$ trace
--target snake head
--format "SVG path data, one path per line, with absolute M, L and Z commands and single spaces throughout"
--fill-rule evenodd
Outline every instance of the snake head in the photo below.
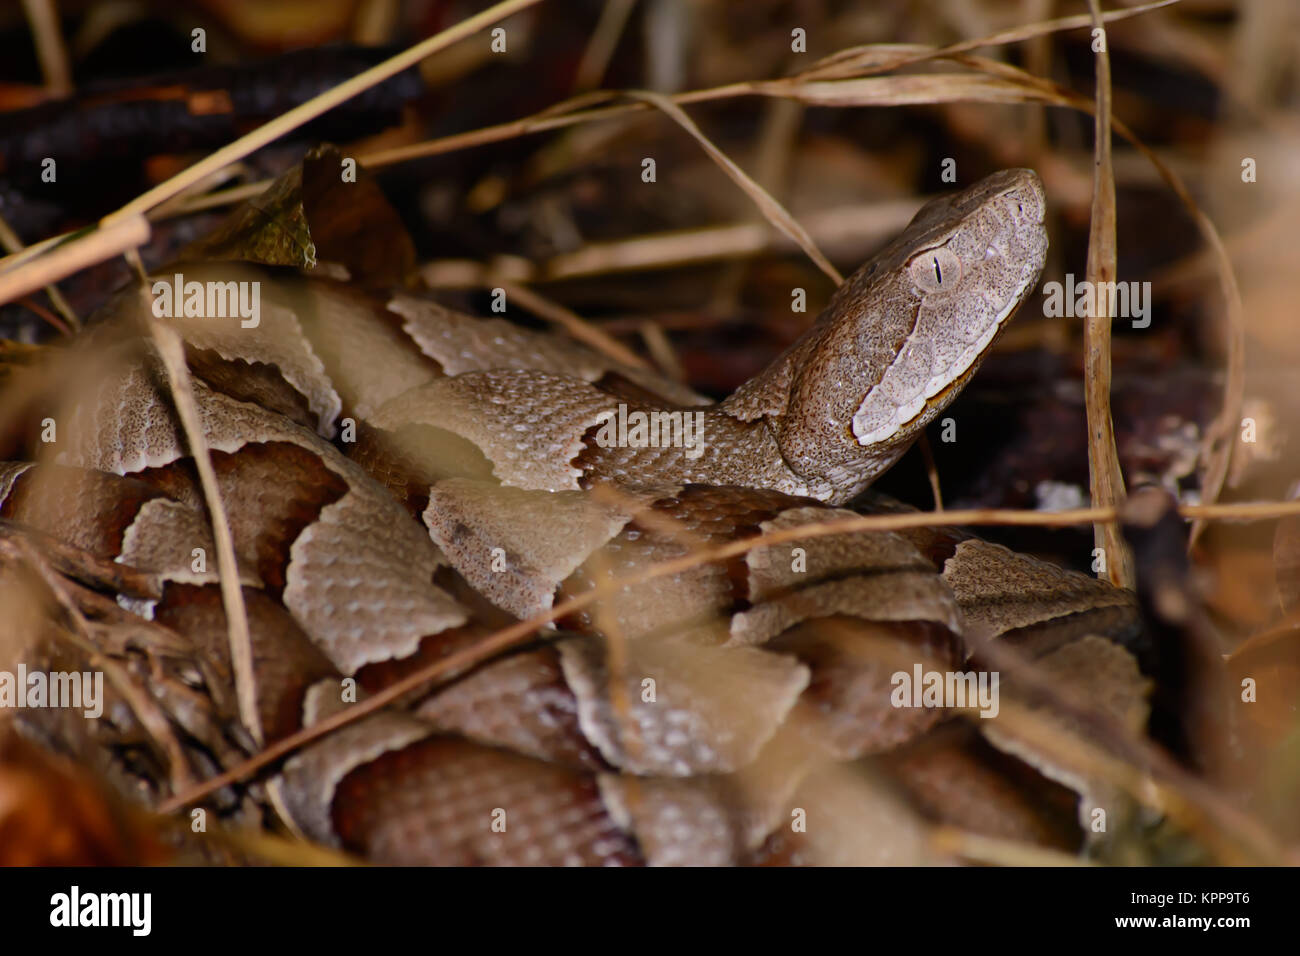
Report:
M 830 501 L 848 501 L 898 458 L 965 385 L 1015 311 L 1032 292 L 1044 264 L 1048 241 L 1044 224 L 1045 198 L 1041 180 L 1031 169 L 1011 169 L 995 173 L 963 191 L 929 201 L 896 239 L 846 281 L 815 325 L 769 371 L 767 408 L 761 410 L 775 433 L 780 451 L 790 468 L 827 491 L 820 495 Z M 783 402 L 769 401 L 779 382 Z

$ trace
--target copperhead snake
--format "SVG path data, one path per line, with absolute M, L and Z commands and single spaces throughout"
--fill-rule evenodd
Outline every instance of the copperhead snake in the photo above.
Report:
M 418 666 L 451 654 L 609 578 L 746 537 L 885 507 L 863 492 L 953 399 L 1036 284 L 1047 252 L 1044 188 L 1031 170 L 1007 170 L 925 206 L 899 236 L 847 280 L 814 326 L 763 371 L 716 405 L 684 386 L 555 335 L 457 313 L 408 290 L 377 295 L 331 279 L 244 264 L 189 261 L 150 278 L 260 284 L 257 326 L 210 314 L 168 317 L 184 338 L 198 412 L 227 510 L 251 632 L 261 733 L 268 744 L 365 698 Z M 1147 686 L 1131 653 L 1139 628 L 1132 594 L 950 529 L 854 532 L 784 542 L 626 586 L 537 632 L 532 640 L 301 748 L 257 784 L 221 789 L 206 805 L 235 821 L 288 827 L 304 837 L 378 862 L 448 864 L 699 864 L 933 860 L 924 829 L 934 819 L 1018 839 L 1077 848 L 1084 828 L 1062 835 L 1016 778 L 1068 791 L 1080 818 L 1115 797 L 1106 786 L 1001 720 L 963 722 L 941 707 L 892 706 L 891 675 L 920 666 L 966 671 L 1003 642 L 1134 730 L 1143 726 Z M 186 767 L 160 751 L 125 698 L 112 699 L 100 723 L 25 714 L 34 734 L 101 767 L 147 805 L 257 749 L 238 722 L 209 515 L 158 361 L 138 322 L 155 300 L 141 281 L 118 293 L 84 338 L 83 361 L 95 364 L 50 412 L 58 433 L 38 461 L 0 465 L 0 514 L 148 575 L 154 593 L 116 596 L 123 610 L 177 643 L 150 653 L 146 687 L 182 745 Z M 672 419 L 690 415 L 687 441 L 648 443 L 614 424 Z M 54 668 L 68 650 L 32 652 Z

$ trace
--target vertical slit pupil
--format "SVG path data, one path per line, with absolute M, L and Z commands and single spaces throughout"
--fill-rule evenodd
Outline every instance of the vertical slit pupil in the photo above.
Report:
M 936 281 L 940 284 L 942 284 L 942 275 L 939 260 L 937 256 L 934 259 L 934 268 L 936 277 Z

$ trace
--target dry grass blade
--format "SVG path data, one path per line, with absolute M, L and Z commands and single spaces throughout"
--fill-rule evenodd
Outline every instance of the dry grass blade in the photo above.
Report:
M 251 639 L 234 550 L 233 538 L 201 423 L 181 340 L 177 332 L 149 316 L 149 331 L 163 363 L 178 417 L 198 473 L 205 502 L 209 512 L 218 561 L 220 590 L 226 616 L 231 659 L 241 720 L 259 746 L 264 741 L 258 708 Z
M 148 211 L 147 218 L 152 222 L 163 220 L 203 207 L 202 202 L 214 195 L 225 195 L 238 189 L 247 187 L 235 187 L 230 190 L 218 190 L 224 184 L 235 180 L 248 173 L 248 167 L 243 163 L 235 163 L 215 171 L 177 195 Z M 269 179 L 263 184 L 252 184 L 262 186 L 258 193 L 271 184 Z
M 1170 183 L 1192 213 L 1202 234 L 1210 244 L 1219 266 L 1217 271 L 1225 299 L 1228 354 L 1222 408 L 1219 415 L 1207 430 L 1202 449 L 1202 456 L 1205 463 L 1202 477 L 1201 500 L 1209 505 L 1216 502 L 1221 494 L 1229 472 L 1235 443 L 1233 439 L 1240 424 L 1246 383 L 1245 352 L 1246 345 L 1244 307 L 1231 261 L 1215 226 L 1199 208 L 1181 183 Z M 1205 526 L 1202 520 L 1193 525 L 1189 538 L 1189 548 L 1195 545 Z
M 749 92 L 759 95 L 789 97 L 809 105 L 838 107 L 930 105 L 940 103 L 973 102 L 996 103 L 1049 103 L 1052 99 L 1040 91 L 993 76 L 963 73 L 939 73 L 935 74 L 859 78 L 828 81 L 806 81 L 797 77 L 753 84 Z
M 266 191 L 274 180 L 267 179 L 251 183 L 235 186 L 205 194 L 185 194 L 163 204 L 150 211 L 148 217 L 151 221 L 155 221 L 178 217 L 192 213 L 239 203 L 257 196 Z
M 653 320 L 646 320 L 640 324 L 638 331 L 646 348 L 661 373 L 679 382 L 685 382 L 687 377 L 684 369 L 663 327 Z
M 421 278 L 432 287 L 468 287 L 500 285 L 499 279 L 517 282 L 544 282 L 621 272 L 668 268 L 681 265 L 749 256 L 771 249 L 797 248 L 791 240 L 773 231 L 763 221 L 750 221 L 631 237 L 625 239 L 590 243 L 570 252 L 562 253 L 536 265 L 517 259 L 485 265 L 475 260 L 435 260 L 420 267 Z M 804 216 L 805 227 L 822 247 L 848 241 L 879 242 L 906 226 L 924 200 L 909 199 L 840 206 Z
M 18 302 L 39 317 L 58 331 L 62 336 L 71 337 L 74 333 L 74 328 L 63 320 L 30 297 L 25 297 Z
M 935 58 L 942 58 L 986 47 L 1015 43 L 1070 30 L 1094 26 L 1094 15 L 1089 13 L 1042 21 L 1013 28 L 983 37 L 957 43 L 941 48 L 926 47 L 918 44 L 874 44 L 842 50 L 822 59 L 798 75 L 804 78 L 830 79 L 872 72 L 883 72 Z M 1149 3 L 1122 10 L 1108 11 L 1101 14 L 1101 22 L 1110 23 L 1141 15 L 1177 3 L 1182 0 L 1157 0 Z
M 48 251 L 78 236 L 89 234 L 96 227 L 87 227 L 81 230 L 76 230 L 54 236 L 26 246 L 0 259 L 0 278 L 14 271 L 28 262 L 45 255 Z
M 927 434 L 922 432 L 917 445 L 923 457 L 928 478 L 931 488 L 935 511 L 940 512 L 944 510 L 943 505 L 941 485 L 932 447 Z
M 1115 186 L 1111 147 L 1111 82 L 1109 56 L 1096 0 L 1089 0 L 1095 26 L 1094 38 L 1095 64 L 1094 163 L 1093 196 L 1086 273 L 1086 279 L 1096 292 L 1085 326 L 1085 403 L 1087 416 L 1091 502 L 1098 507 L 1114 506 L 1124 498 L 1124 483 L 1119 463 L 1110 406 L 1111 372 L 1111 324 L 1115 303 L 1106 290 L 1113 290 L 1117 271 Z M 1105 559 L 1098 573 L 1117 586 L 1133 589 L 1136 585 L 1133 557 L 1117 523 L 1109 522 L 1094 528 L 1094 539 Z
M 808 233 L 774 197 L 709 140 L 684 111 L 670 98 L 661 94 L 645 91 L 631 91 L 626 95 L 651 104 L 665 113 L 696 139 L 706 152 L 750 197 L 769 222 L 794 240 L 816 265 L 838 285 L 843 284 L 843 277 L 820 251 Z
M 56 286 L 52 284 L 45 287 L 45 291 L 51 302 L 64 318 L 72 331 L 80 330 L 81 326 L 80 320 L 76 313 Z M 19 253 L 24 247 L 20 238 L 12 229 L 4 218 L 0 216 L 0 242 L 8 253 Z
M 648 108 L 646 103 L 607 105 L 587 109 L 594 104 L 607 102 L 616 94 L 604 93 L 575 97 L 528 117 L 472 131 L 367 154 L 361 164 L 374 168 L 418 158 L 432 156 L 592 121 L 617 117 Z M 916 44 L 875 44 L 838 53 L 819 62 L 825 64 L 843 55 L 847 61 L 829 77 L 860 76 L 938 58 L 950 58 L 971 50 L 1088 26 L 1092 19 L 1087 14 L 1039 23 L 941 48 Z M 742 82 L 674 95 L 671 101 L 683 105 L 755 94 L 763 82 Z M 1103 18 L 1108 21 L 1136 16 L 1180 0 L 1161 0 L 1131 10 L 1107 12 Z M 808 71 L 773 83 L 808 82 L 819 67 L 815 66 Z M 850 56 L 864 57 L 865 65 L 848 66 Z
M 369 153 L 359 159 L 361 165 L 373 169 L 409 160 L 433 156 L 570 126 L 594 120 L 619 117 L 635 111 L 646 111 L 650 108 L 647 104 L 635 103 L 584 109 L 592 100 L 592 94 L 584 94 L 521 119 L 437 139 Z M 600 94 L 599 101 L 605 101 L 615 94 Z
M 139 247 L 149 242 L 151 231 L 148 221 L 142 216 L 135 215 L 111 224 L 104 222 L 97 228 L 80 237 L 61 242 L 56 245 L 44 243 L 29 247 L 11 257 L 17 264 L 15 268 L 0 273 L 0 304 L 10 302 L 53 283 L 82 269 Z
M 501 285 L 509 299 L 513 299 L 529 311 L 540 317 L 558 325 L 573 338 L 619 362 L 634 367 L 648 369 L 649 365 L 646 361 L 600 329 L 592 325 L 570 310 L 540 295 L 524 286 L 504 281 Z
M 47 91 L 54 97 L 65 97 L 73 91 L 72 73 L 67 52 L 60 30 L 59 14 L 54 0 L 23 0 L 24 9 L 34 37 L 36 49 Z
M 575 75 L 574 88 L 578 92 L 597 87 L 600 83 L 636 4 L 637 0 L 607 0 L 602 9 L 599 19 L 581 59 Z

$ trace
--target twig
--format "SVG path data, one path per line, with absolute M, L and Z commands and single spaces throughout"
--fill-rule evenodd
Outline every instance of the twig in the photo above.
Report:
M 647 362 L 601 329 L 591 324 L 570 310 L 542 296 L 525 286 L 510 282 L 501 282 L 500 287 L 504 289 L 508 299 L 512 299 L 529 311 L 542 318 L 561 326 L 571 337 L 588 345 L 620 363 L 643 369 L 650 368 Z
M 76 313 L 56 285 L 51 284 L 45 287 L 45 291 L 51 302 L 64 318 L 73 331 L 81 329 L 81 323 Z M 13 230 L 4 218 L 0 215 L 0 242 L 8 253 L 19 253 L 24 247 L 21 239 Z
M 10 302 L 53 283 L 80 270 L 146 244 L 151 234 L 149 223 L 142 215 L 135 215 L 114 222 L 102 221 L 98 228 L 81 238 L 75 238 L 61 243 L 50 251 L 39 254 L 32 250 L 44 250 L 44 246 L 31 247 L 16 254 L 32 253 L 31 258 L 21 267 L 0 273 L 0 304 Z
M 219 582 L 227 623 L 228 641 L 241 721 L 260 747 L 264 740 L 258 706 L 251 640 L 230 527 L 201 422 L 181 339 L 176 330 L 155 318 L 151 307 L 144 310 L 150 334 L 164 366 L 176 411 L 199 476 L 205 502 L 208 508 L 219 568 Z M 142 287 L 150 305 L 154 298 L 146 276 Z
M 424 264 L 419 271 L 426 284 L 440 288 L 498 285 L 501 278 L 516 282 L 538 283 L 618 272 L 669 268 L 677 265 L 748 256 L 770 249 L 798 248 L 792 239 L 772 230 L 765 221 L 747 221 L 700 228 L 670 231 L 590 244 L 536 264 L 517 258 L 485 265 L 474 260 L 435 260 Z M 867 243 L 888 237 L 905 226 L 924 200 L 918 197 L 830 208 L 805 215 L 802 222 L 820 246 L 853 240 Z
M 59 574 L 90 586 L 122 593 L 137 598 L 158 598 L 160 594 L 157 582 L 153 575 L 138 570 L 131 566 L 98 556 L 74 544 L 6 518 L 0 518 L 0 542 L 13 537 L 29 541 Z
M 1111 327 L 1114 304 L 1106 290 L 1112 289 L 1116 274 L 1116 234 L 1115 186 L 1111 157 L 1111 81 L 1109 55 L 1097 0 L 1089 0 L 1095 30 L 1101 32 L 1101 44 L 1095 44 L 1094 176 L 1086 277 L 1094 292 L 1093 307 L 1085 322 L 1085 395 L 1091 499 L 1095 507 L 1114 506 L 1124 498 L 1124 483 L 1119 463 L 1110 406 L 1111 370 Z M 1135 588 L 1136 582 L 1132 554 L 1116 521 L 1095 526 L 1094 540 L 1106 558 L 1099 573 L 1118 587 Z
M 809 234 L 775 197 L 746 173 L 708 138 L 681 108 L 670 98 L 662 94 L 646 91 L 630 91 L 627 95 L 649 103 L 665 113 L 696 139 L 705 151 L 751 199 L 769 222 L 795 241 L 810 259 L 838 286 L 843 284 L 843 277 L 819 250 Z
M 940 481 L 934 457 L 932 446 L 926 433 L 922 431 L 917 443 L 925 465 L 934 503 L 934 511 L 939 512 L 944 510 L 943 505 Z
M 35 300 L 30 295 L 19 300 L 19 304 L 28 309 L 65 337 L 71 337 L 75 331 L 65 321 Z
M 170 784 L 173 791 L 193 786 L 194 778 L 179 740 L 175 735 L 167 718 L 155 700 L 144 690 L 138 687 L 123 667 L 99 651 L 90 635 L 89 625 L 76 604 L 66 591 L 60 578 L 36 548 L 19 536 L 0 538 L 0 550 L 8 551 L 34 571 L 72 625 L 73 630 L 58 628 L 56 633 L 86 655 L 91 666 L 102 671 L 125 700 L 141 725 L 161 749 L 168 762 Z
M 657 322 L 648 319 L 640 322 L 637 330 L 660 372 L 675 381 L 686 382 L 686 373 L 665 331 Z
M 73 91 L 73 85 L 68 56 L 60 30 L 59 16 L 55 0 L 24 0 L 24 9 L 34 37 L 36 49 L 47 91 L 54 97 L 65 97 Z
M 565 101 L 531 116 L 481 129 L 372 153 L 358 161 L 371 169 L 417 158 L 422 158 L 592 121 L 615 118 L 650 108 L 648 104 L 634 102 L 587 109 L 587 103 L 594 102 L 588 95 Z M 890 45 L 892 54 L 889 58 L 876 57 L 868 68 L 856 70 L 857 76 L 883 72 L 932 59 L 948 58 L 977 49 L 1091 25 L 1091 17 L 1085 14 L 1030 25 L 944 47 L 913 46 L 909 52 L 899 52 L 896 45 Z M 748 81 L 677 94 L 671 97 L 673 102 L 683 105 L 764 93 L 758 82 Z M 1153 3 L 1127 10 L 1106 12 L 1102 19 L 1109 22 L 1149 12 L 1180 0 L 1159 0 Z M 810 70 L 776 83 L 784 83 L 812 77 L 819 68 L 815 65 Z M 859 53 L 863 48 L 854 48 L 841 53 Z M 831 57 L 820 62 L 826 65 Z
M 595 28 L 576 70 L 574 85 L 575 92 L 580 92 L 599 86 L 635 5 L 637 0 L 606 0 Z

